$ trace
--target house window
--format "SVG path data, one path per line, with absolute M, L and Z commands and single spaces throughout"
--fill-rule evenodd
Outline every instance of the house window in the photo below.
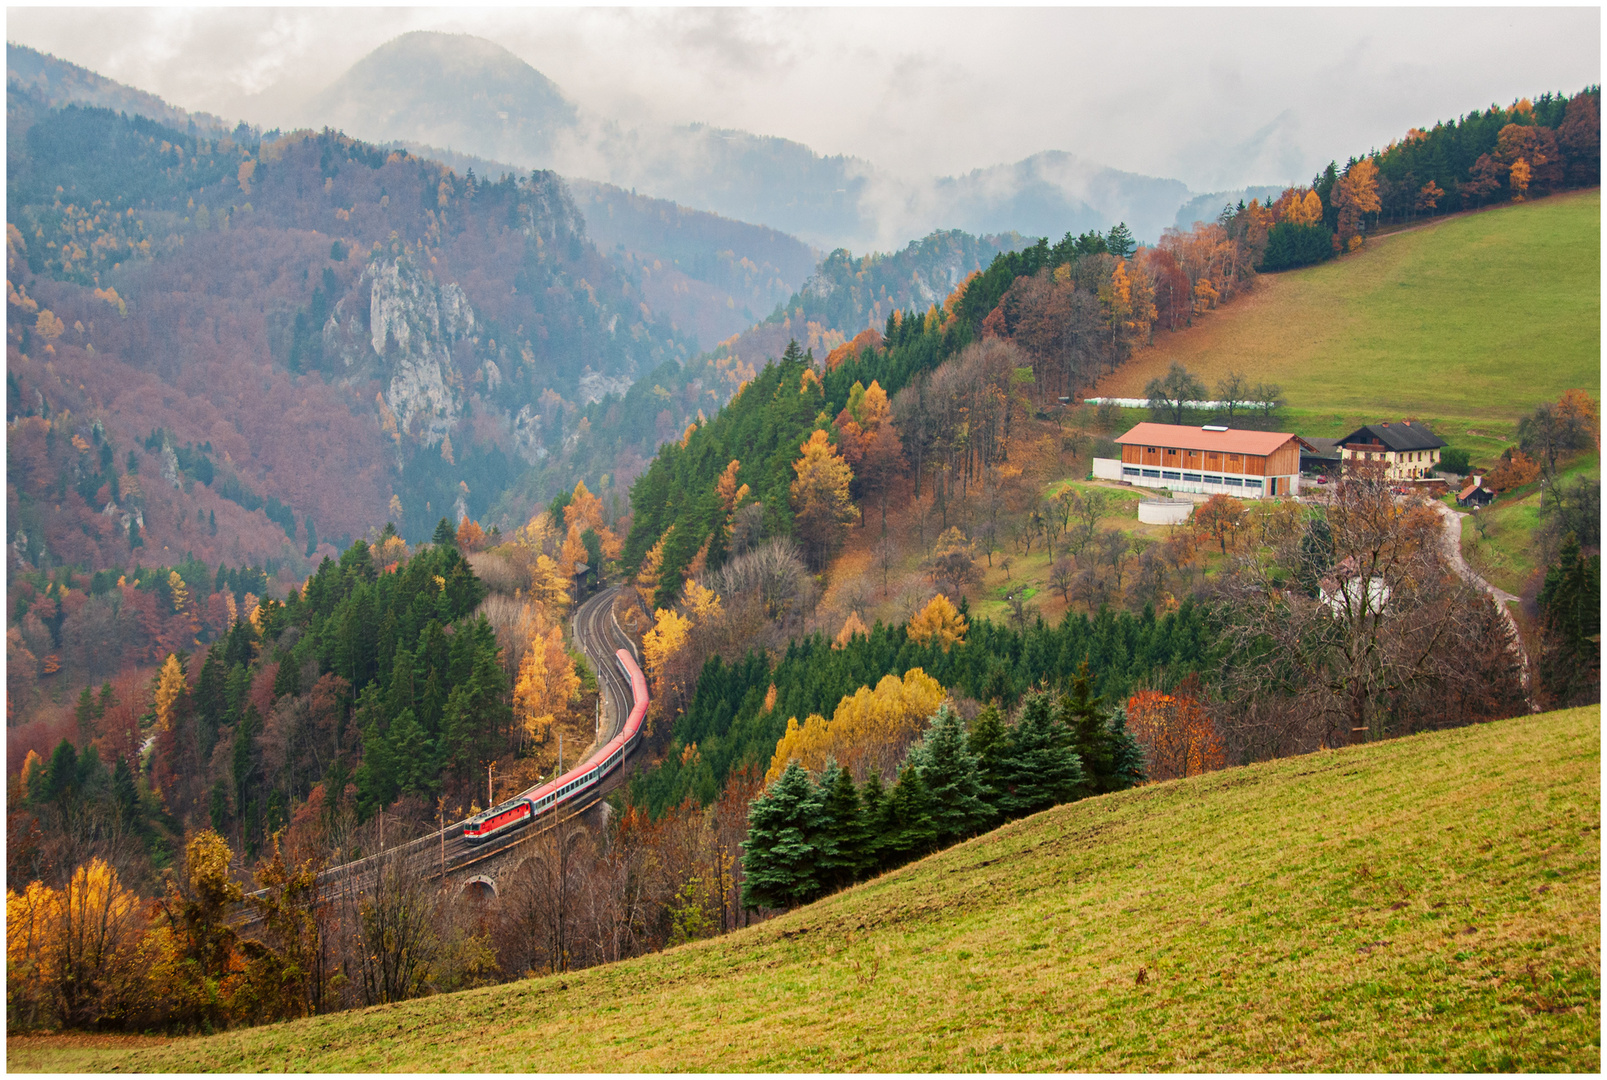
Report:
M 1203 479 L 1205 483 L 1219 485 L 1223 484 L 1223 477 L 1219 475 L 1205 475 Z
M 1161 475 L 1163 479 L 1174 480 L 1178 480 L 1182 478 L 1180 472 L 1173 470 L 1163 470 Z
M 1182 479 L 1189 482 L 1193 482 L 1197 483 L 1202 482 L 1202 475 L 1198 473 L 1184 473 Z
M 1246 488 L 1259 492 L 1263 486 L 1261 480 L 1257 479 L 1246 479 L 1243 483 Z
M 1122 475 L 1125 477 L 1138 477 L 1140 474 L 1140 470 L 1136 468 L 1124 466 L 1122 470 Z
M 1225 485 L 1238 487 L 1243 485 L 1245 483 L 1240 477 L 1228 476 L 1224 478 Z
M 1142 472 L 1142 476 L 1146 478 L 1160 478 L 1160 470 L 1156 469 L 1144 469 Z

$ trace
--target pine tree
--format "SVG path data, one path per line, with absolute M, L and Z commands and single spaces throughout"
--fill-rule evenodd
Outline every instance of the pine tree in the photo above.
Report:
M 885 839 L 885 858 L 894 866 L 934 851 L 937 843 L 937 826 L 934 820 L 931 794 L 916 767 L 906 764 L 887 800 L 890 829 Z
M 1111 790 L 1125 790 L 1141 783 L 1146 779 L 1145 757 L 1142 747 L 1126 726 L 1126 710 L 1124 705 L 1119 705 L 1114 711 L 1109 723 L 1110 741 L 1112 748 L 1112 775 L 1115 785 Z
M 859 794 L 850 773 L 832 761 L 823 773 L 818 786 L 823 798 L 826 822 L 819 857 L 823 883 L 829 887 L 845 887 L 855 881 L 869 868 L 868 845 L 869 835 L 862 814 Z
M 989 703 L 973 721 L 968 738 L 968 750 L 976 758 L 980 792 L 988 809 L 987 819 L 980 824 L 987 827 L 1004 816 L 999 808 L 1006 781 L 1004 765 L 1008 750 L 1007 734 L 998 705 Z
M 1058 704 L 1059 719 L 1069 732 L 1084 773 L 1075 797 L 1082 798 L 1120 789 L 1115 780 L 1115 748 L 1103 711 L 1103 698 L 1092 694 L 1087 659 L 1070 679 L 1070 692 L 1062 696 Z
M 1047 692 L 1035 691 L 1026 695 L 1019 719 L 1010 732 L 1008 751 L 1003 767 L 1003 789 L 997 803 L 1006 818 L 1022 817 L 1074 798 L 1083 777 L 1080 762 L 1070 744 L 1070 736 L 1056 718 L 1054 707 Z
M 984 789 L 979 777 L 977 756 L 968 748 L 964 722 L 945 702 L 938 710 L 919 747 L 921 751 L 916 766 L 929 792 L 937 845 L 942 846 L 974 834 L 991 817 L 991 809 L 984 798 Z
M 432 537 L 432 544 L 439 546 L 447 546 L 454 545 L 456 541 L 456 531 L 451 524 L 448 518 L 443 517 L 439 521 Z
M 878 772 L 872 771 L 859 791 L 861 807 L 861 816 L 866 836 L 864 852 L 866 875 L 886 865 L 885 861 L 887 841 L 891 831 L 890 809 L 886 790 Z
M 821 794 L 801 767 L 793 762 L 776 782 L 750 806 L 748 838 L 743 842 L 744 889 L 743 902 L 746 907 L 790 908 L 813 899 L 822 890 L 821 869 L 818 861 L 819 839 L 827 820 Z

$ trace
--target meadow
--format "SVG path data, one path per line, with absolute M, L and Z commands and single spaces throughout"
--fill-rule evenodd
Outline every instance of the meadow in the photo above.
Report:
M 1282 386 L 1290 406 L 1285 429 L 1319 437 L 1341 436 L 1360 422 L 1416 416 L 1456 445 L 1484 451 L 1478 440 L 1510 439 L 1517 416 L 1575 386 L 1595 391 L 1600 381 L 1600 190 L 1593 189 L 1462 215 L 1376 238 L 1358 253 L 1317 266 L 1258 277 L 1252 290 L 1221 309 L 1196 317 L 1193 327 L 1163 335 L 1098 385 L 1099 396 L 1142 396 L 1146 383 L 1177 361 L 1212 385 L 1230 370 Z
M 91 1039 L 8 1039 L 11 1071 L 967 1071 L 971 1070 L 1600 1071 L 1600 707 L 1588 707 L 1325 752 L 1134 789 L 1048 810 L 747 930 L 614 965 L 451 995 L 158 1045 Z

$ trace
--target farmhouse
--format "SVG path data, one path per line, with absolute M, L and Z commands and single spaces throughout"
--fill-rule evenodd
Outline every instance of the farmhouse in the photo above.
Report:
M 1141 486 L 1204 494 L 1223 493 L 1246 498 L 1298 494 L 1301 447 L 1308 446 L 1299 437 L 1288 433 L 1237 430 L 1215 425 L 1196 427 L 1143 422 L 1115 440 L 1122 448 L 1121 460 L 1095 459 L 1095 473 Z
M 1407 480 L 1432 476 L 1440 458 L 1439 450 L 1447 444 L 1425 427 L 1408 420 L 1397 424 L 1387 422 L 1363 426 L 1340 440 L 1342 460 L 1346 467 L 1359 463 L 1383 464 L 1386 480 Z

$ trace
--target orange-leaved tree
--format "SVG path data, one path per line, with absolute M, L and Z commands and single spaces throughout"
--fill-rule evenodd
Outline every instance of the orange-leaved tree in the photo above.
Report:
M 1153 690 L 1141 690 L 1130 698 L 1127 705 L 1128 728 L 1146 752 L 1148 778 L 1158 781 L 1196 775 L 1222 768 L 1226 765 L 1225 748 L 1219 732 L 1197 697 L 1197 685 L 1192 677 L 1172 695 Z

